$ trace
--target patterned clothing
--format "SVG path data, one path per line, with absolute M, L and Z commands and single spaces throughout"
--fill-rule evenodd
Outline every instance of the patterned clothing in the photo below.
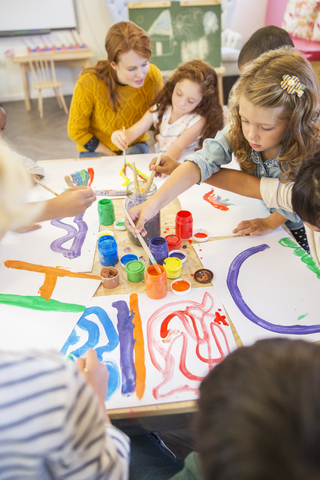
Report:
M 77 143 L 77 149 L 80 151 L 94 151 L 100 142 L 115 152 L 119 149 L 111 142 L 111 134 L 116 130 L 120 130 L 124 126 L 128 128 L 140 120 L 163 85 L 163 81 L 159 69 L 150 63 L 150 69 L 141 88 L 137 88 L 117 84 L 117 90 L 120 96 L 121 106 L 117 112 L 113 111 L 108 100 L 108 90 L 106 84 L 93 73 L 86 73 L 80 76 L 77 82 L 74 92 L 71 104 L 68 126 L 68 132 L 71 139 Z M 145 133 L 137 138 L 134 143 L 147 141 L 149 137 L 147 133 Z
M 165 153 L 168 149 L 184 131 L 192 126 L 199 121 L 202 117 L 197 114 L 189 113 L 184 115 L 173 123 L 169 124 L 172 110 L 172 106 L 168 106 L 166 109 L 161 122 L 160 129 L 160 133 L 157 135 L 155 149 L 157 153 Z M 194 153 L 197 148 L 199 148 L 199 143 L 200 135 L 196 140 L 189 145 L 181 154 L 180 159 L 184 158 L 186 155 Z M 156 126 L 158 119 L 158 111 L 153 112 L 153 125 Z
M 52 480 L 56 479 L 81 480 L 126 480 L 128 476 L 129 452 L 129 438 L 113 426 L 105 424 L 104 413 L 97 397 L 82 374 L 78 372 L 72 361 L 68 362 L 59 354 L 34 352 L 14 353 L 0 352 L 0 480 Z

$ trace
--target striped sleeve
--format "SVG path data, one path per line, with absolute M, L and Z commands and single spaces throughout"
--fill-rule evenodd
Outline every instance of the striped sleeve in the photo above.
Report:
M 0 354 L 0 387 L 1 391 L 0 406 L 0 479 L 17 478 L 31 479 L 40 478 L 79 480 L 126 480 L 128 476 L 129 452 L 129 438 L 114 427 L 105 425 L 105 414 L 95 393 L 72 362 L 67 362 L 58 354 L 31 353 L 33 354 Z

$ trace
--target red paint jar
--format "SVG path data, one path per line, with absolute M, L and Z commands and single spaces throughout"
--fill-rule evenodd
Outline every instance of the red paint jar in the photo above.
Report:
M 179 235 L 175 235 L 171 234 L 173 235 L 167 235 L 165 238 L 167 242 L 168 246 L 169 252 L 173 250 L 179 250 L 181 247 L 181 238 Z
M 192 237 L 193 231 L 193 220 L 191 212 L 184 210 L 180 210 L 176 215 L 176 235 L 178 235 L 183 239 L 188 239 Z
M 166 272 L 163 266 L 159 265 L 159 267 L 161 270 L 161 275 L 159 274 L 153 265 L 148 267 L 145 273 L 145 277 L 146 293 L 149 298 L 154 299 L 159 299 L 164 298 L 167 294 L 167 277 Z

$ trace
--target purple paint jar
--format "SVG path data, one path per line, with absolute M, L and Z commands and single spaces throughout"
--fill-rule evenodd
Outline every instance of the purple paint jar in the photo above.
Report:
M 150 198 L 157 190 L 157 186 L 153 183 L 148 193 L 144 195 L 143 190 L 146 182 L 139 182 L 140 189 L 141 193 L 135 193 L 134 181 L 128 185 L 127 189 L 128 193 L 125 204 L 125 207 L 127 211 L 133 207 L 142 203 Z M 151 219 L 145 223 L 144 228 L 146 229 L 147 233 L 145 237 L 143 237 L 148 246 L 151 239 L 160 235 L 160 212 Z M 128 230 L 128 237 L 131 242 L 138 246 L 141 246 L 139 239 L 135 237 L 133 233 Z
M 160 236 L 151 239 L 149 243 L 149 247 L 151 252 L 155 259 L 158 264 L 163 265 L 163 263 L 164 259 L 168 257 L 169 250 L 168 249 L 168 245 L 166 239 Z M 150 265 L 152 265 L 152 263 L 150 260 Z

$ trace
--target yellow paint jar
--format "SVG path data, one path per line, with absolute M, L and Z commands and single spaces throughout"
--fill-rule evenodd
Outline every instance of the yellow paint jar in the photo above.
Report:
M 170 257 L 165 259 L 163 265 L 165 269 L 167 276 L 167 278 L 173 279 L 177 278 L 181 275 L 182 261 L 178 258 L 174 257 Z

